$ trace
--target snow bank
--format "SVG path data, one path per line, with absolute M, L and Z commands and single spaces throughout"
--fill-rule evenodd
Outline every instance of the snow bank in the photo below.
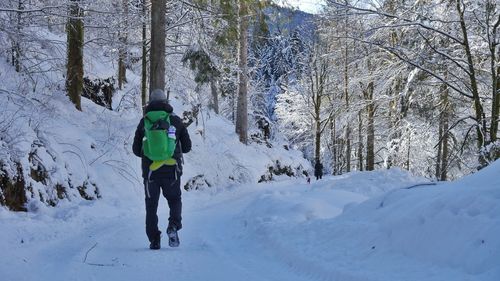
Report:
M 199 122 L 199 125 L 193 124 L 188 128 L 193 142 L 193 151 L 185 155 L 186 165 L 185 171 L 186 179 L 199 178 L 203 182 L 198 182 L 195 188 L 221 188 L 236 184 L 247 183 L 256 183 L 265 175 L 269 173 L 269 167 L 276 167 L 278 162 L 280 167 L 288 166 L 295 176 L 302 177 L 304 171 L 311 173 L 312 168 L 309 162 L 303 158 L 302 153 L 277 146 L 272 148 L 259 144 L 252 143 L 247 146 L 241 144 L 234 132 L 234 125 L 227 120 L 212 114 L 211 118 Z M 274 176 L 274 179 L 283 178 Z M 182 108 L 179 104 L 176 108 Z
M 395 178 L 404 179 L 404 175 L 398 172 L 392 178 L 390 171 L 368 175 L 364 173 L 349 174 L 343 178 L 330 178 L 328 186 L 315 189 L 315 195 L 303 194 L 294 199 L 295 194 L 283 194 L 276 198 L 268 194 L 257 205 L 255 213 L 249 211 L 248 215 L 258 217 L 253 222 L 258 233 L 266 232 L 265 239 L 270 247 L 280 250 L 280 257 L 289 262 L 297 271 L 316 275 L 328 280 L 500 280 L 500 184 L 500 160 L 483 170 L 455 182 L 394 189 Z M 340 216 L 335 217 L 339 210 L 334 208 L 338 201 L 352 201 Z M 393 189 L 357 205 L 363 199 L 362 195 L 372 196 L 374 190 Z M 400 187 L 410 187 L 420 179 L 405 181 Z M 347 198 L 349 190 L 362 197 Z M 315 214 L 319 208 L 323 210 L 321 215 Z M 319 197 L 321 202 L 309 203 Z M 302 217 L 293 215 L 298 210 Z M 353 267 L 359 268 L 353 273 Z

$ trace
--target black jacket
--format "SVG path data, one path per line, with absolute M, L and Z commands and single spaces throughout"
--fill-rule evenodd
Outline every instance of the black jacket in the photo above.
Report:
M 315 165 L 315 176 L 318 176 L 323 175 L 323 165 L 320 163 L 318 161 Z
M 172 106 L 165 102 L 151 102 L 146 108 L 146 112 L 155 111 L 165 111 L 170 114 L 170 124 L 176 128 L 176 140 L 177 138 L 176 148 L 173 156 L 177 161 L 177 167 L 167 166 L 163 166 L 151 174 L 151 179 L 156 178 L 174 178 L 180 176 L 182 173 L 182 154 L 190 152 L 192 144 L 187 129 L 184 125 L 179 117 L 173 114 L 172 115 L 173 110 Z M 144 121 L 142 117 L 139 123 L 136 130 L 133 145 L 133 153 L 137 156 L 142 158 L 142 175 L 144 179 L 148 178 L 149 172 L 149 165 L 153 162 L 143 155 L 142 144 L 145 132 L 144 131 Z

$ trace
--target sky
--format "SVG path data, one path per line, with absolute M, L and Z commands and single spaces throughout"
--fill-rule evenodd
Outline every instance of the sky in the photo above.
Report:
M 318 13 L 324 3 L 324 0 L 275 0 L 280 4 L 289 5 L 297 8 L 303 11 L 310 13 Z

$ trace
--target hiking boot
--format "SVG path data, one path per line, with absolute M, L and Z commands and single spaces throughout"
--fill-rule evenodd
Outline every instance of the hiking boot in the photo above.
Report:
M 150 249 L 153 250 L 157 250 L 161 249 L 161 232 L 159 232 L 157 236 L 158 237 L 156 237 L 151 241 L 150 245 Z
M 180 243 L 177 231 L 177 227 L 173 226 L 169 226 L 167 229 L 167 235 L 169 239 L 169 246 L 172 247 L 178 247 Z

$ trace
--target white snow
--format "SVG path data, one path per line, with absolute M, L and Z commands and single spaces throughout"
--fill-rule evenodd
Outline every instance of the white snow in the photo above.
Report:
M 169 248 L 164 241 L 161 251 L 149 251 L 144 229 L 143 190 L 136 190 L 137 197 L 121 199 L 119 193 L 111 200 L 106 199 L 49 209 L 38 213 L 14 213 L 0 209 L 0 220 L 2 227 L 0 234 L 0 271 L 3 280 L 294 280 L 500 280 L 500 195 L 500 161 L 481 171 L 456 182 L 442 184 L 413 186 L 425 182 L 400 170 L 352 173 L 339 177 L 330 177 L 307 184 L 304 179 L 282 181 L 265 184 L 249 184 L 236 186 L 232 188 L 184 193 L 184 229 L 180 231 L 181 244 L 180 248 Z M 166 228 L 167 206 L 163 199 L 159 211 L 161 229 Z

